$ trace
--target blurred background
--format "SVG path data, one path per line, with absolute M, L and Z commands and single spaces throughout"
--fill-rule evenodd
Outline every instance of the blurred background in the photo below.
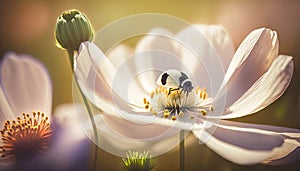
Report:
M 291 127 L 300 129 L 300 59 L 299 61 L 300 53 L 300 1 L 296 0 L 283 1 L 281 0 L 229 0 L 225 1 L 217 0 L 188 0 L 184 1 L 174 0 L 167 0 L 163 1 L 155 0 L 135 0 L 109 1 L 100 0 L 98 1 L 90 1 L 68 0 L 61 1 L 55 0 L 50 1 L 42 0 L 20 1 L 0 1 L 0 8 L 1 23 L 0 30 L 0 58 L 8 51 L 13 51 L 32 55 L 42 61 L 48 69 L 51 75 L 53 81 L 54 99 L 53 103 L 54 107 L 60 104 L 72 102 L 72 74 L 66 52 L 56 47 L 53 31 L 56 23 L 56 19 L 63 11 L 74 8 L 80 10 L 88 16 L 96 32 L 104 26 L 117 19 L 130 15 L 142 13 L 162 13 L 172 15 L 183 19 L 191 23 L 216 24 L 221 24 L 225 26 L 232 37 L 236 49 L 246 35 L 256 28 L 264 27 L 268 27 L 278 32 L 280 53 L 290 55 L 294 57 L 295 67 L 294 75 L 290 86 L 282 97 L 264 110 L 256 114 L 238 119 L 236 121 Z M 242 166 L 236 165 L 222 158 L 208 148 L 204 145 L 199 145 L 193 136 L 189 136 L 186 141 L 185 154 L 185 167 L 187 171 L 209 170 L 222 171 L 247 170 L 300 170 L 300 162 L 281 166 L 268 166 L 264 165 L 246 166 Z M 179 170 L 179 146 L 167 153 L 154 158 L 157 163 L 155 169 L 157 171 Z M 121 159 L 106 152 L 100 149 L 99 160 L 97 167 L 100 171 L 122 170 L 122 166 Z

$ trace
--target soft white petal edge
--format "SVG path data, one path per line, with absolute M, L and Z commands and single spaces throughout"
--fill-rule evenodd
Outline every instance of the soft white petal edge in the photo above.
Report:
M 86 112 L 84 107 L 82 104 L 78 104 L 64 104 L 60 105 L 55 108 L 52 123 L 55 123 L 56 134 L 50 151 L 46 155 L 46 160 L 52 164 L 54 163 L 56 168 L 59 168 L 63 170 L 68 170 L 71 164 L 74 164 L 74 162 L 86 162 L 82 160 L 85 157 L 87 157 L 90 150 L 90 142 L 88 136 L 86 135 L 81 127 L 81 123 L 85 125 L 84 120 L 79 120 L 77 115 L 82 115 Z
M 0 103 L 1 101 L 0 106 L 0 126 L 2 126 L 7 119 L 15 119 L 15 116 L 7 101 L 5 96 L 1 87 L 0 88 Z
M 129 80 L 127 73 L 120 73 L 116 74 L 116 69 L 107 57 L 103 53 L 94 43 L 89 42 L 85 42 L 81 44 L 80 49 L 78 53 L 75 57 L 74 68 L 74 73 L 77 81 L 81 90 L 88 99 L 95 105 L 102 110 L 108 113 L 117 113 L 117 106 L 128 111 L 132 111 L 133 107 L 128 101 L 127 94 L 126 86 L 119 86 L 118 82 L 123 83 Z
M 220 88 L 220 92 L 217 96 L 223 96 L 222 92 L 226 92 L 227 97 L 226 102 L 227 107 L 231 105 L 247 91 L 255 82 L 258 79 L 268 70 L 273 61 L 278 55 L 278 49 L 279 45 L 276 32 L 266 28 L 262 28 L 253 31 L 245 38 L 239 47 L 234 55 L 226 73 L 224 79 Z
M 115 73 L 115 68 L 105 56 L 101 50 L 93 43 L 89 42 L 83 42 L 80 46 L 78 53 L 74 59 L 74 73 L 77 81 L 81 90 L 84 94 L 91 102 L 102 110 L 110 113 L 115 111 L 114 107 L 112 103 L 112 91 L 111 86 L 113 77 Z M 99 72 L 104 76 L 98 76 Z
M 179 42 L 175 45 L 179 52 L 182 63 L 187 67 L 191 74 L 195 78 L 191 78 L 199 85 L 204 86 L 208 89 L 207 90 L 211 95 L 215 96 L 218 91 L 223 80 L 225 74 L 221 59 L 216 49 L 212 44 L 202 33 L 202 32 L 197 29 L 196 25 L 192 25 L 181 30 L 176 36 L 176 40 Z M 211 82 L 213 79 L 213 83 Z
M 78 104 L 74 103 L 76 104 L 63 104 L 56 107 L 53 113 L 53 118 L 55 122 L 56 122 L 63 127 L 65 131 L 68 131 L 68 138 L 64 138 L 67 142 L 67 144 L 72 144 L 77 142 L 75 141 L 77 141 L 87 138 L 82 128 L 81 127 L 81 122 L 78 115 L 80 115 L 84 113 L 82 112 L 86 112 L 83 105 L 82 104 Z
M 261 163 L 271 163 L 274 161 L 279 160 L 287 156 L 295 150 L 299 148 L 300 144 L 299 140 L 300 136 L 300 130 L 287 128 L 263 125 L 248 124 L 231 122 L 229 121 L 221 121 L 217 126 L 219 127 L 214 134 L 210 134 L 205 130 L 198 131 L 194 130 L 193 133 L 200 141 L 202 144 L 202 141 L 211 149 L 217 153 L 221 156 L 235 163 L 245 165 L 251 165 Z M 227 130 L 234 138 L 227 137 L 222 139 Z M 251 143 L 244 139 L 251 140 Z M 256 136 L 262 136 L 261 139 Z M 299 156 L 295 156 L 299 158 Z
M 133 53 L 133 49 L 124 44 L 119 44 L 106 54 L 108 58 L 114 66 L 116 68 L 118 68 L 123 65 L 122 64 L 128 60 L 128 59 Z
M 288 86 L 291 80 L 293 73 L 293 61 L 291 56 L 280 55 L 279 57 L 275 59 L 268 71 L 259 78 L 234 104 L 229 107 L 224 115 L 219 117 L 222 119 L 227 119 L 240 117 L 252 114 L 264 108 L 272 103 L 280 97 L 284 93 Z
M 99 147 L 112 154 L 119 156 L 125 157 L 125 155 L 128 150 L 141 151 L 148 151 L 152 154 L 150 155 L 156 156 L 164 153 L 170 150 L 176 146 L 179 142 L 179 138 L 178 133 L 177 135 L 175 131 L 167 136 L 148 139 L 145 140 L 141 139 L 130 138 L 122 135 L 117 132 L 109 126 L 106 122 L 104 118 L 104 115 L 97 115 L 95 118 L 99 131 Z M 134 129 L 139 129 L 139 127 L 138 127 Z
M 224 71 L 226 71 L 235 52 L 233 42 L 228 32 L 223 25 L 194 25 L 194 27 L 200 31 L 209 41 L 214 47 L 218 53 L 222 62 L 222 65 L 224 69 Z

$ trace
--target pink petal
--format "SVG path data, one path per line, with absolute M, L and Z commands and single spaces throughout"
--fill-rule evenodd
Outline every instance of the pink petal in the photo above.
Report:
M 12 110 L 9 104 L 8 103 L 6 98 L 1 87 L 0 88 L 0 102 L 1 100 L 0 107 L 0 126 L 2 127 L 4 123 L 7 119 L 15 119 L 15 115 Z
M 268 71 L 259 78 L 234 104 L 229 107 L 224 115 L 219 118 L 225 119 L 241 117 L 247 115 L 254 113 L 264 108 L 272 103 L 277 99 L 284 93 L 290 82 L 293 74 L 293 64 L 292 57 L 283 55 L 281 55 L 274 60 Z
M 100 137 L 99 138 L 100 143 L 99 146 L 106 151 L 110 153 L 115 155 L 124 157 L 128 150 L 139 151 L 150 151 L 151 155 L 156 156 L 164 153 L 170 150 L 176 146 L 180 142 L 178 132 L 178 130 L 170 129 L 164 129 L 167 128 L 162 126 L 156 125 L 142 125 L 130 123 L 123 119 L 111 118 L 105 117 L 105 115 L 98 115 L 96 118 L 97 125 L 99 130 Z M 122 132 L 126 134 L 120 134 L 120 130 L 116 130 L 112 127 L 111 122 L 115 122 L 120 125 L 117 126 L 123 129 Z M 137 135 L 136 133 L 143 135 L 139 138 L 129 137 L 126 135 Z
M 139 78 L 145 78 L 150 79 L 145 83 L 151 84 L 151 82 L 156 82 L 156 79 L 151 80 L 149 77 L 155 72 L 156 75 L 160 74 L 160 72 L 156 72 L 152 68 L 148 68 L 151 70 L 143 70 L 148 67 L 142 66 L 137 66 L 139 75 L 135 75 L 138 73 L 133 73 L 128 71 L 129 66 L 133 65 L 141 56 L 131 58 L 126 61 L 124 65 L 116 69 L 111 62 L 102 52 L 95 44 L 88 42 L 83 43 L 79 52 L 75 58 L 75 64 L 74 71 L 75 75 L 80 87 L 83 92 L 91 102 L 104 111 L 108 113 L 116 113 L 117 108 L 120 107 L 127 110 L 132 110 L 133 105 L 134 106 L 143 108 L 143 98 L 149 95 L 150 90 L 146 92 L 144 87 L 141 83 Z M 161 62 L 160 65 L 165 66 Z
M 103 111 L 107 113 L 112 113 L 117 114 L 120 107 L 124 110 L 132 111 L 133 107 L 130 103 L 129 98 L 129 88 L 131 79 L 130 75 L 126 75 L 129 73 L 124 72 L 120 69 L 116 70 L 110 61 L 95 44 L 89 42 L 81 43 L 81 47 L 79 52 L 75 58 L 75 64 L 74 71 L 76 78 L 81 90 L 88 99 L 95 105 Z M 138 87 L 133 88 L 136 92 L 140 92 Z M 141 97 L 140 101 L 142 102 L 143 98 Z M 139 95 L 143 95 L 141 92 Z
M 111 87 L 112 79 L 115 73 L 115 69 L 108 59 L 105 56 L 100 49 L 96 47 L 93 43 L 85 42 L 81 44 L 79 52 L 75 58 L 74 69 L 74 73 L 81 90 L 88 99 L 102 110 L 107 111 L 112 111 L 112 92 Z M 105 75 L 99 75 L 103 73 Z
M 71 144 L 75 144 L 79 141 L 87 138 L 87 137 L 82 129 L 80 124 L 81 124 L 79 117 L 79 115 L 86 111 L 85 110 L 83 105 L 74 103 L 76 104 L 63 104 L 56 107 L 53 113 L 54 113 L 53 118 L 56 123 L 63 127 L 64 131 L 67 131 L 68 133 L 64 139 L 65 143 L 71 145 Z
M 120 44 L 115 47 L 109 52 L 107 53 L 107 57 L 111 62 L 114 66 L 116 68 L 118 68 L 124 64 L 125 61 L 129 59 L 132 54 L 133 56 L 133 49 L 123 44 Z
M 175 68 L 179 69 L 180 65 L 178 61 L 178 55 L 172 43 L 174 37 L 172 33 L 165 29 L 161 28 L 156 28 L 148 32 L 138 43 L 135 50 L 135 55 L 133 58 L 132 67 L 135 73 L 141 73 L 146 74 L 137 78 L 137 84 L 140 84 L 145 92 L 149 93 L 157 86 L 156 81 L 158 77 L 163 71 L 171 68 Z
M 294 151 L 300 146 L 300 130 L 294 129 L 277 127 L 271 126 L 250 124 L 238 123 L 226 121 L 221 121 L 217 126 L 212 135 L 206 132 L 207 136 L 211 136 L 209 140 L 204 143 L 213 150 L 223 157 L 235 163 L 239 164 L 248 165 L 260 163 L 264 162 L 264 163 L 285 158 Z M 200 136 L 201 131 L 194 131 L 194 135 L 202 141 L 202 136 Z M 299 159 L 299 154 L 298 156 L 293 156 Z
M 51 147 L 49 152 L 46 154 L 47 162 L 53 164 L 57 168 L 63 170 L 67 170 L 74 165 L 78 167 L 87 166 L 88 161 L 86 158 L 90 155 L 90 151 L 91 143 L 88 138 L 88 137 L 82 128 L 81 128 L 85 122 L 84 120 L 79 120 L 80 116 L 85 114 L 85 109 L 83 105 L 75 103 L 76 104 L 67 104 L 59 105 L 54 111 L 53 120 L 56 125 L 55 130 L 56 136 Z
M 278 41 L 276 32 L 269 29 L 261 28 L 250 33 L 241 44 L 234 56 L 231 62 L 227 71 L 221 88 L 227 92 L 226 107 L 232 104 L 246 92 L 255 82 L 258 79 L 266 72 L 271 65 L 273 61 L 277 56 L 278 52 Z
M 216 50 L 217 51 L 223 66 L 224 70 L 225 71 L 226 71 L 235 52 L 235 51 L 232 40 L 227 30 L 221 25 L 194 25 L 194 27 L 200 31 L 208 40 L 211 44 Z
M 183 62 L 190 72 L 193 77 L 195 84 L 201 86 L 201 87 L 205 86 L 209 94 L 213 96 L 217 93 L 225 74 L 221 59 L 217 51 L 197 27 L 197 26 L 191 26 L 186 28 L 182 30 L 177 34 L 176 38 L 179 44 L 177 47 L 179 51 L 181 60 Z
M 12 110 L 15 115 L 20 115 L 24 112 L 31 113 L 32 110 L 45 112 L 47 115 L 51 115 L 52 101 L 52 90 L 51 81 L 47 71 L 44 65 L 35 59 L 29 56 L 25 55 L 18 55 L 14 53 L 7 53 L 2 63 L 1 68 L 1 83 L 3 91 Z

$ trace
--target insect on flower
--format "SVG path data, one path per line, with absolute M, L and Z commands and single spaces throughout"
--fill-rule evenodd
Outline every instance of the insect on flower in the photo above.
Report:
M 187 96 L 192 90 L 193 89 L 192 82 L 185 73 L 179 71 L 175 69 L 171 69 L 164 71 L 159 77 L 156 84 L 163 86 L 167 88 L 169 88 L 169 90 L 168 94 L 175 90 L 180 90 L 180 94 L 183 91 L 186 95 Z

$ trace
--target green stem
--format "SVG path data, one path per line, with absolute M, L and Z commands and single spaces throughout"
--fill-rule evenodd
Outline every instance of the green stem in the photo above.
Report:
M 96 125 L 94 118 L 94 116 L 90 107 L 90 105 L 87 99 L 84 95 L 80 88 L 78 83 L 76 79 L 75 78 L 76 84 L 79 90 L 84 103 L 86 108 L 88 112 L 88 114 L 92 124 L 92 128 L 94 133 L 95 141 L 94 139 L 95 145 L 94 158 L 92 170 L 96 170 L 97 163 L 98 151 L 98 146 L 97 148 L 98 140 L 98 133 Z M 72 72 L 74 71 L 73 69 L 74 63 L 74 59 L 73 61 L 74 55 L 74 51 L 70 50 L 68 50 L 68 54 L 70 63 L 72 67 Z
M 184 162 L 185 164 L 184 159 L 184 137 L 185 139 L 184 134 L 184 130 L 181 130 L 180 133 L 180 171 L 184 171 Z

